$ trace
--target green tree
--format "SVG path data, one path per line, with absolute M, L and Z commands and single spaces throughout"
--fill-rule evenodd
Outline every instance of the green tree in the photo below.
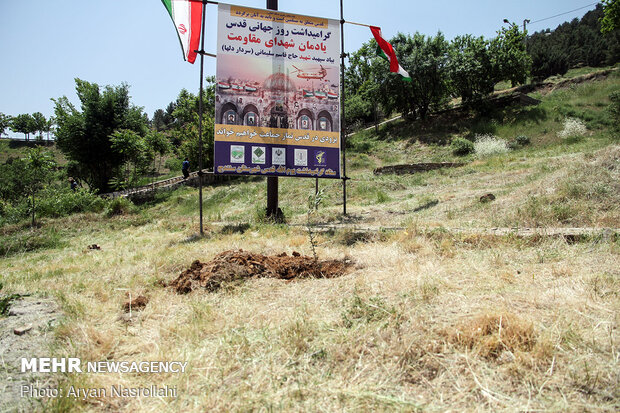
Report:
M 91 187 L 99 193 L 109 190 L 109 181 L 115 175 L 125 162 L 126 158 L 122 153 L 112 147 L 112 133 L 122 129 L 132 131 L 141 136 L 146 134 L 146 117 L 141 108 L 131 104 L 129 94 L 129 87 L 126 83 L 119 86 L 108 86 L 101 88 L 96 84 L 75 78 L 77 95 L 81 103 L 81 110 L 77 109 L 65 96 L 55 99 L 56 135 L 58 147 L 72 163 L 73 171 Z
M 154 164 L 153 170 L 159 172 L 163 156 L 170 152 L 172 150 L 172 146 L 169 139 L 163 133 L 155 131 L 149 131 L 146 136 L 145 140 L 148 150 L 152 153 L 153 163 L 155 164 L 156 155 L 159 155 L 159 161 L 156 168 Z
M 386 112 L 400 112 L 404 115 L 413 118 L 418 117 L 425 118 L 430 111 L 437 110 L 445 106 L 448 100 L 448 86 L 446 70 L 448 55 L 448 43 L 442 34 L 438 33 L 435 37 L 422 35 L 418 32 L 413 36 L 398 33 L 390 42 L 394 48 L 402 67 L 410 74 L 412 81 L 408 82 L 388 71 L 387 62 L 383 61 L 374 73 L 381 85 L 378 89 L 379 98 Z
M 363 44 L 361 48 L 357 51 L 351 54 L 345 76 L 346 97 L 345 108 L 346 124 L 350 125 L 364 123 L 374 119 L 376 124 L 378 118 L 379 110 L 380 90 L 382 79 L 378 74 L 384 70 L 384 64 L 377 59 L 377 42 L 372 38 L 371 40 Z
M 525 83 L 530 73 L 531 65 L 531 58 L 527 52 L 526 47 L 526 33 L 520 31 L 518 25 L 513 23 L 508 27 L 503 27 L 498 31 L 498 35 L 490 41 L 490 51 L 493 58 L 494 72 L 495 70 L 494 83 L 504 80 L 511 82 L 512 86 Z
M 25 168 L 22 176 L 24 184 L 31 198 L 32 227 L 36 226 L 35 215 L 36 207 L 35 198 L 36 194 L 44 185 L 50 181 L 51 173 L 56 165 L 52 153 L 44 150 L 39 146 L 27 149 L 26 155 L 23 159 Z
M 149 154 L 145 139 L 133 130 L 125 129 L 121 129 L 113 132 L 110 139 L 112 149 L 120 155 L 124 166 L 124 172 L 121 167 L 117 173 L 116 180 L 129 181 L 133 181 L 138 177 L 138 173 L 143 172 L 150 160 L 148 156 Z M 133 165 L 133 170 L 130 174 L 130 169 Z
M 33 128 L 33 132 L 39 132 L 38 140 L 42 140 L 43 136 L 43 132 L 46 130 L 47 126 L 47 120 L 44 115 L 40 112 L 36 112 L 32 114 Z
M 50 137 L 50 133 L 53 131 L 56 121 L 54 117 L 52 116 L 50 116 L 45 125 L 45 127 L 44 131 L 45 131 L 47 135 L 47 139 L 49 142 Z
M 30 140 L 29 139 L 29 134 L 35 131 L 35 122 L 33 117 L 29 114 L 21 114 L 12 118 L 11 124 L 10 128 L 14 131 L 19 133 L 23 133 L 26 141 Z
M 603 8 L 604 16 L 600 19 L 601 27 L 601 32 L 604 34 L 610 34 L 617 29 L 620 28 L 620 1 L 616 0 L 603 0 L 601 1 Z
M 6 115 L 2 113 L 0 113 L 0 136 L 4 134 L 5 134 L 5 130 L 11 126 L 11 124 L 12 118 L 8 115 Z
M 174 121 L 172 123 L 171 136 L 173 143 L 177 148 L 179 155 L 188 158 L 192 167 L 197 169 L 199 162 L 199 141 L 198 137 L 199 133 L 199 97 L 183 89 L 179 95 L 175 103 L 175 108 L 173 112 Z M 203 93 L 203 168 L 208 168 L 213 166 L 213 142 L 215 87 L 215 78 L 212 76 L 206 78 L 206 84 Z
M 471 35 L 465 35 L 463 36 L 458 36 L 451 42 L 449 50 L 449 59 L 447 65 L 447 71 L 453 96 L 457 97 L 461 97 L 463 103 L 468 104 L 472 102 L 477 101 L 486 96 L 493 91 L 495 83 L 494 74 L 494 68 L 491 55 L 489 49 L 489 42 L 482 37 L 475 37 Z

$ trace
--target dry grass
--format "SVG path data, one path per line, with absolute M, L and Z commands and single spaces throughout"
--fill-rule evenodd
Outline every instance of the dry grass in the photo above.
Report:
M 617 336 L 620 306 L 620 249 L 617 239 L 594 239 L 568 244 L 563 239 L 457 234 L 444 228 L 488 227 L 498 223 L 560 225 L 565 222 L 545 213 L 546 204 L 579 207 L 567 222 L 573 225 L 618 225 L 618 145 L 600 151 L 527 159 L 510 155 L 449 171 L 425 174 L 422 186 L 418 177 L 386 177 L 376 182 L 364 171 L 356 175 L 367 188 L 391 188 L 388 201 L 371 204 L 352 202 L 349 206 L 353 225 L 405 226 L 408 230 L 369 234 L 350 231 L 318 234 L 317 253 L 321 259 L 351 258 L 356 268 L 342 278 L 297 280 L 251 279 L 211 293 L 199 290 L 182 296 L 162 286 L 161 280 L 170 281 L 195 260 L 208 261 L 223 251 L 240 248 L 267 255 L 297 251 L 305 255 L 313 254 L 304 228 L 257 223 L 254 194 L 265 192 L 261 182 L 210 188 L 205 199 L 224 199 L 221 216 L 230 226 L 207 225 L 207 237 L 197 237 L 197 215 L 189 212 L 197 196 L 183 191 L 144 213 L 99 220 L 91 215 L 78 215 L 54 222 L 66 233 L 63 247 L 7 257 L 2 263 L 3 291 L 55 296 L 68 317 L 57 331 L 53 356 L 79 357 L 85 360 L 188 361 L 186 374 L 98 374 L 66 376 L 64 385 L 95 386 L 177 386 L 178 398 L 125 399 L 106 397 L 84 400 L 55 400 L 45 407 L 50 410 L 121 411 L 501 411 L 619 411 L 620 348 Z M 307 180 L 283 180 L 283 192 L 302 200 L 312 188 Z M 338 221 L 337 193 L 318 214 L 325 221 Z M 149 298 L 140 311 L 124 312 L 129 293 Z M 542 208 L 523 216 L 529 197 L 546 197 Z M 478 202 L 479 195 L 492 191 L 498 199 L 485 205 Z M 296 211 L 295 203 L 282 197 L 285 210 Z M 303 221 L 303 211 L 289 215 L 292 222 Z M 86 250 L 96 242 L 102 250 Z

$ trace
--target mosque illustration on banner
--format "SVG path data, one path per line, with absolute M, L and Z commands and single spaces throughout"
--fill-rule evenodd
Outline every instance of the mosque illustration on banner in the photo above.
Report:
M 279 71 L 268 76 L 261 81 L 257 80 L 237 78 L 218 78 L 216 86 L 216 124 L 241 125 L 306 130 L 339 132 L 339 101 L 338 86 L 327 72 L 333 68 L 321 66 L 315 67 L 304 67 L 294 66 L 287 74 Z

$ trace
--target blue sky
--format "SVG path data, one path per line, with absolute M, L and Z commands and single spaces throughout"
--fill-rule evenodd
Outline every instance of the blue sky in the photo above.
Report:
M 0 0 L 0 112 L 12 115 L 40 111 L 46 116 L 53 115 L 53 103 L 50 99 L 65 95 L 76 104 L 74 77 L 104 85 L 129 84 L 133 103 L 143 107 L 150 118 L 156 109 L 165 107 L 184 87 L 196 94 L 199 84 L 199 59 L 194 66 L 184 61 L 173 25 L 160 0 L 30 0 L 26 1 Z M 592 4 L 593 0 L 470 0 L 398 1 L 344 0 L 344 16 L 347 20 L 380 26 L 385 37 L 391 37 L 398 32 L 434 35 L 440 30 L 449 39 L 465 33 L 493 37 L 505 18 L 520 24 L 527 18 L 532 22 Z M 279 9 L 287 12 L 339 19 L 340 8 L 338 0 L 279 0 Z M 370 31 L 364 27 L 345 25 L 345 50 L 350 53 L 372 37 Z M 529 25 L 529 31 L 538 31 L 581 16 L 596 6 L 592 5 L 581 10 Z M 205 50 L 215 52 L 215 29 L 217 6 L 207 6 L 207 33 Z M 234 4 L 264 9 L 265 0 L 240 0 Z M 215 58 L 205 58 L 205 75 L 215 74 Z

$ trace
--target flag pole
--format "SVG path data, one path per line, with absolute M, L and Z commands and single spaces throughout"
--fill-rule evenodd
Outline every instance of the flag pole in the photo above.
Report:
M 346 56 L 344 46 L 344 25 L 345 21 L 343 15 L 343 0 L 340 0 L 340 20 L 341 42 L 341 105 L 340 128 L 341 140 L 342 162 L 342 171 L 343 175 L 342 179 L 343 193 L 343 215 L 347 216 L 346 205 L 346 183 L 347 179 L 346 172 L 346 133 L 345 110 L 345 78 L 344 74 L 345 66 L 344 60 Z
M 202 138 L 203 116 L 203 89 L 204 57 L 205 51 L 204 52 L 205 29 L 206 2 L 202 2 L 202 16 L 201 39 L 201 48 L 199 52 L 200 56 L 200 81 L 199 104 L 199 169 L 198 173 L 199 183 L 199 200 L 200 222 L 200 235 L 204 236 L 203 221 L 203 149 Z

